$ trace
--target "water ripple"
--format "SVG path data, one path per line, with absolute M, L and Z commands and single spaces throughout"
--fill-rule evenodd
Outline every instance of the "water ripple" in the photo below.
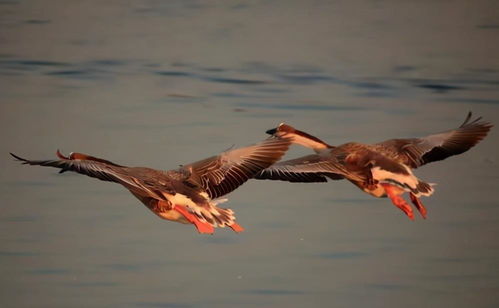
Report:
M 194 76 L 191 74 L 186 72 L 180 71 L 157 71 L 156 74 L 163 76 L 180 77 L 185 77 Z
M 67 269 L 49 268 L 45 268 L 47 269 L 42 269 L 32 270 L 28 272 L 29 274 L 38 275 L 56 275 L 67 274 L 69 271 Z
M 236 78 L 232 78 L 212 77 L 203 77 L 202 79 L 213 82 L 223 83 L 234 84 L 256 85 L 264 84 L 268 83 L 268 82 L 261 80 L 240 79 Z
M 169 302 L 139 302 L 134 304 L 140 307 L 148 307 L 167 308 L 185 308 L 194 307 L 194 305 L 181 303 Z
M 363 252 L 353 251 L 346 251 L 348 252 L 343 252 L 325 253 L 317 255 L 321 258 L 328 259 L 350 259 L 355 258 L 364 257 L 368 256 L 368 254 Z
M 57 67 L 68 66 L 69 64 L 61 62 L 52 61 L 38 60 L 31 60 L 14 59 L 10 60 L 0 60 L 0 68 L 5 69 L 11 70 L 30 71 L 36 70 L 45 67 Z
M 491 105 L 499 104 L 499 100 L 497 99 L 489 99 L 469 98 L 446 98 L 442 101 L 451 102 L 465 103 L 474 104 L 493 104 Z
M 466 88 L 459 86 L 445 84 L 429 83 L 422 83 L 424 84 L 420 84 L 416 85 L 417 87 L 431 90 L 435 93 L 444 93 L 455 90 L 462 90 Z
M 254 289 L 250 290 L 243 292 L 249 294 L 262 295 L 300 295 L 305 294 L 305 292 L 296 290 L 276 289 Z
M 254 103 L 239 103 L 236 105 L 240 107 L 251 108 L 276 109 L 291 110 L 302 110 L 319 111 L 323 110 L 334 111 L 350 111 L 369 110 L 365 107 L 353 106 L 333 106 L 310 104 L 276 104 Z
M 37 253 L 27 251 L 0 251 L 0 257 L 32 257 L 40 255 Z
M 49 20 L 33 19 L 30 19 L 25 21 L 26 24 L 38 24 L 36 25 L 46 24 L 52 22 Z
M 277 76 L 278 78 L 279 79 L 287 83 L 304 85 L 305 84 L 309 85 L 312 84 L 337 81 L 337 79 L 333 77 L 325 75 L 284 75 L 282 74 Z

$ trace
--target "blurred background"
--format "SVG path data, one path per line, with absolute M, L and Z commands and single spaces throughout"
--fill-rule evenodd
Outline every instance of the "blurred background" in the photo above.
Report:
M 429 212 L 428 219 L 411 221 L 387 199 L 371 198 L 346 181 L 318 184 L 294 184 L 266 181 L 250 181 L 230 195 L 226 206 L 235 210 L 239 223 L 247 229 L 241 234 L 218 228 L 213 236 L 197 234 L 193 227 L 160 220 L 122 187 L 75 174 L 58 175 L 55 169 L 21 166 L 7 152 L 33 159 L 54 158 L 55 150 L 83 152 L 126 165 L 169 169 L 216 154 L 234 145 L 245 146 L 266 138 L 265 131 L 283 121 L 337 145 L 348 141 L 375 142 L 391 138 L 422 136 L 460 126 L 469 110 L 498 125 L 499 116 L 499 1 L 400 1 L 378 0 L 350 1 L 94 1 L 38 1 L 0 0 L 0 127 L 1 131 L 0 218 L 0 307 L 170 307 L 496 307 L 499 303 L 499 175 L 499 145 L 497 126 L 483 142 L 465 154 L 423 167 L 415 173 L 427 182 L 438 183 L 434 196 L 423 199 Z M 295 146 L 287 158 L 311 152 Z

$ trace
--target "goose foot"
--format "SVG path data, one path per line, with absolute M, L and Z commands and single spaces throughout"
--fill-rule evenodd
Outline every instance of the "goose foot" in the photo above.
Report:
M 244 228 L 242 227 L 238 224 L 234 222 L 233 224 L 229 225 L 228 225 L 234 232 L 239 233 L 244 231 Z
M 427 210 L 418 197 L 417 197 L 411 192 L 409 194 L 412 202 L 420 213 L 423 218 L 426 219 Z
M 398 188 L 391 185 L 390 184 L 382 183 L 383 188 L 384 188 L 386 193 L 391 200 L 393 204 L 403 211 L 409 218 L 409 219 L 414 220 L 414 214 L 412 209 L 403 198 L 400 197 L 398 193 L 397 193 L 399 189 Z
M 214 227 L 209 224 L 205 222 L 200 221 L 197 217 L 188 211 L 184 206 L 180 205 L 175 205 L 174 210 L 175 210 L 181 214 L 190 222 L 195 225 L 196 228 L 199 233 L 204 234 L 213 234 L 214 232 Z

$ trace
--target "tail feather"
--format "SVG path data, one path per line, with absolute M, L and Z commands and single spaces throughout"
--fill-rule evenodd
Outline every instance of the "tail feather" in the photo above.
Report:
M 235 222 L 235 216 L 234 211 L 230 209 L 217 207 L 212 205 L 208 208 L 202 207 L 197 207 L 193 209 L 193 214 L 201 221 L 206 222 L 210 224 L 215 227 L 219 227 L 223 228 L 227 226 L 233 225 Z
M 422 195 L 424 196 L 428 196 L 432 194 L 434 191 L 433 187 L 431 186 L 435 185 L 435 184 L 423 182 L 424 181 L 418 181 L 416 188 L 412 191 L 415 196 L 418 197 Z

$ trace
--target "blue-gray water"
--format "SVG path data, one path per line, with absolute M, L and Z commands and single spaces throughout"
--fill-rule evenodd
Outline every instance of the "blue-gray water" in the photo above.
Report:
M 0 203 L 0 307 L 474 307 L 497 307 L 499 303 L 499 160 L 497 126 L 483 142 L 463 155 L 423 167 L 415 172 L 426 181 L 438 183 L 434 196 L 423 200 L 429 211 L 428 219 L 411 222 L 386 199 L 373 199 L 346 182 L 307 185 L 252 180 L 230 195 L 227 206 L 233 208 L 245 232 L 237 235 L 223 228 L 210 237 L 197 234 L 193 227 L 160 220 L 120 186 L 73 174 L 58 175 L 55 169 L 23 166 L 8 157 L 9 151 L 34 159 L 52 158 L 56 149 L 84 152 L 125 164 L 167 169 L 216 154 L 234 145 L 243 146 L 266 138 L 264 131 L 284 121 L 337 145 L 350 140 L 373 142 L 395 137 L 421 136 L 458 126 L 470 109 L 497 125 L 499 121 L 499 4 L 495 1 L 205 1 L 32 1 L 0 0 L 0 112 L 1 146 Z M 287 157 L 305 154 L 307 150 L 296 148 Z

